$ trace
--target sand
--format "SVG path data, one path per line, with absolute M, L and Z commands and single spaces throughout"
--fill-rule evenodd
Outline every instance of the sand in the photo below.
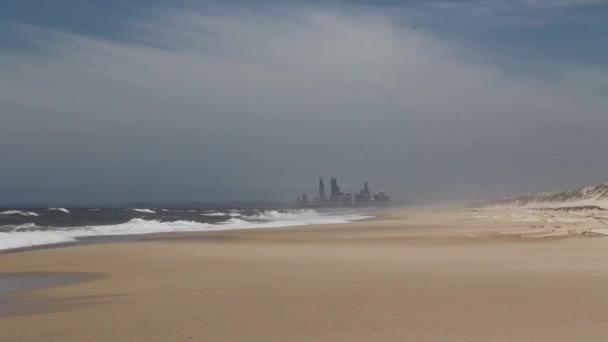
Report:
M 571 236 L 529 238 L 516 230 L 533 229 L 534 223 L 472 212 L 437 210 L 395 210 L 383 214 L 380 219 L 349 224 L 175 235 L 136 242 L 90 245 L 0 255 L 0 272 L 87 274 L 86 281 L 21 293 L 20 298 L 29 302 L 29 311 L 0 316 L 0 341 L 455 341 L 604 341 L 608 328 L 608 239 L 601 237 Z

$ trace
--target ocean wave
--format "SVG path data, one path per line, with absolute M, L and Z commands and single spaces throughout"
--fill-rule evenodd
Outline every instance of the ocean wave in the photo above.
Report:
M 289 212 L 265 211 L 252 216 L 238 218 L 233 217 L 223 222 L 215 224 L 181 220 L 169 222 L 163 222 L 156 220 L 148 220 L 140 218 L 134 218 L 127 222 L 121 224 L 78 227 L 74 228 L 56 228 L 31 231 L 36 225 L 29 225 L 27 231 L 20 231 L 0 232 L 0 250 L 28 247 L 42 245 L 72 242 L 76 241 L 80 238 L 100 236 L 139 235 L 157 233 L 218 231 L 225 230 L 301 226 L 313 224 L 325 224 L 344 223 L 364 219 L 370 217 L 362 214 L 319 214 L 311 210 L 298 210 Z
M 212 212 L 210 213 L 204 213 L 200 215 L 205 216 L 213 217 L 216 216 L 220 217 L 227 216 L 227 214 L 219 212 Z
M 30 216 L 39 216 L 37 213 L 33 212 L 24 211 L 12 210 L 7 210 L 9 211 L 0 212 L 0 215 L 13 215 Z
M 313 210 L 305 209 L 300 210 L 286 211 L 269 210 L 256 213 L 252 215 L 246 216 L 247 219 L 260 220 L 280 220 L 303 219 L 308 219 L 324 217 L 321 214 Z
M 369 218 L 372 216 L 367 216 L 357 212 L 349 211 L 323 213 L 308 209 L 302 209 L 298 210 L 283 211 L 273 210 L 262 211 L 252 215 L 246 216 L 244 217 L 249 220 L 271 222 L 279 221 L 280 222 L 293 222 L 291 221 L 301 222 L 307 224 L 325 224 L 344 223 Z
M 67 214 L 70 214 L 70 211 L 68 209 L 64 208 L 49 208 L 48 211 L 59 211 L 63 212 Z
M 156 214 L 156 212 L 150 209 L 132 209 L 130 210 L 142 213 Z
M 14 225 L 8 225 L 0 226 L 0 230 L 3 232 L 10 232 L 26 230 L 38 230 L 42 228 L 38 226 L 34 223 L 24 223 L 26 224 Z
M 29 231 L 27 232 L 14 232 L 8 233 L 0 232 L 0 250 L 4 250 L 28 247 L 42 245 L 48 245 L 62 243 L 72 242 L 76 241 L 76 238 L 68 234 L 58 231 Z

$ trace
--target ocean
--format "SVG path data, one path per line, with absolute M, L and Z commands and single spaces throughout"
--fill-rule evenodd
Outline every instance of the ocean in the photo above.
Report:
M 229 209 L 225 210 L 207 209 L 124 208 L 118 209 L 96 208 L 56 208 L 28 209 L 14 208 L 12 209 L 0 209 L 0 251 L 16 250 L 38 246 L 55 245 L 68 245 L 87 242 L 102 242 L 104 236 L 114 241 L 129 237 L 148 234 L 178 232 L 196 232 L 279 227 L 301 226 L 315 224 L 333 224 L 350 222 L 372 217 L 367 214 L 352 210 L 335 210 L 285 209 L 269 210 L 247 209 Z

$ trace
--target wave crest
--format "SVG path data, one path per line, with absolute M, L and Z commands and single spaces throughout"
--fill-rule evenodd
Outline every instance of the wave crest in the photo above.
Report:
M 85 237 L 105 236 L 138 235 L 157 233 L 218 231 L 224 230 L 302 226 L 312 224 L 325 224 L 344 223 L 364 219 L 370 217 L 365 215 L 352 213 L 348 214 L 343 213 L 333 214 L 327 213 L 321 214 L 311 210 L 279 211 L 271 210 L 262 212 L 249 216 L 233 217 L 223 222 L 215 224 L 181 220 L 168 222 L 164 222 L 157 220 L 148 220 L 141 218 L 134 218 L 122 224 L 110 225 L 89 226 L 73 228 L 39 228 L 31 224 L 19 226 L 27 229 L 19 231 L 14 229 L 8 232 L 0 232 L 0 250 L 19 248 L 50 244 L 73 242 Z
M 12 210 L 7 210 L 9 211 L 0 212 L 0 215 L 13 215 L 30 216 L 39 216 L 37 213 L 33 212 L 24 211 Z

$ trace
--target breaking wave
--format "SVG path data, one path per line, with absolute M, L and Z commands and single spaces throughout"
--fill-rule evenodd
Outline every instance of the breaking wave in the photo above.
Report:
M 39 227 L 30 223 L 18 226 L 2 226 L 3 230 L 0 234 L 0 250 L 12 249 L 52 244 L 76 242 L 79 238 L 106 236 L 139 235 L 156 233 L 217 231 L 241 229 L 267 228 L 301 226 L 313 224 L 326 224 L 345 223 L 372 217 L 361 214 L 353 213 L 320 213 L 310 210 L 299 210 L 282 212 L 274 211 L 264 211 L 248 216 L 233 217 L 220 223 L 209 223 L 181 220 L 169 222 L 162 222 L 158 220 L 148 220 L 140 218 L 134 218 L 124 223 L 112 225 L 104 225 L 62 228 Z
M 63 212 L 67 214 L 70 214 L 70 211 L 68 209 L 62 208 L 49 208 L 48 211 L 58 211 Z
M 219 212 L 213 212 L 209 213 L 206 213 L 200 214 L 204 216 L 217 217 L 222 217 L 227 215 L 227 214 Z
M 142 213 L 155 214 L 156 212 L 150 209 L 132 209 L 130 210 Z
M 0 215 L 13 215 L 30 216 L 39 216 L 37 213 L 33 212 L 24 211 L 12 210 L 7 210 L 9 211 L 0 212 Z

